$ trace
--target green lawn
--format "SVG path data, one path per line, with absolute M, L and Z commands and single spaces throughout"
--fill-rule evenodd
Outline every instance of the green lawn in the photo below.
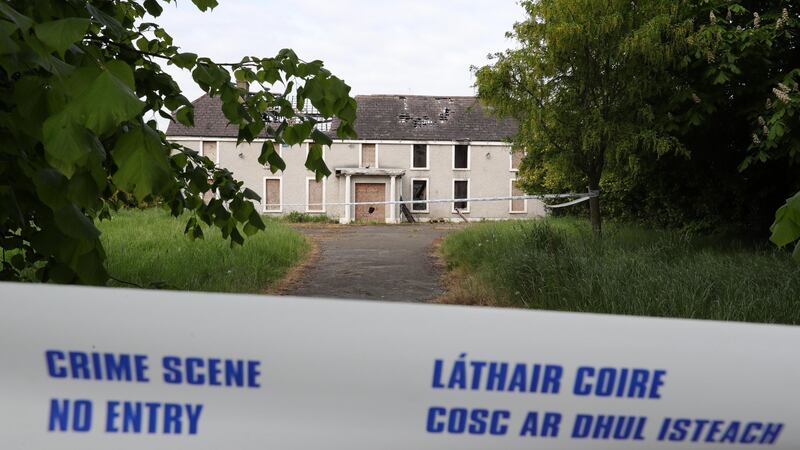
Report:
M 101 237 L 107 253 L 107 266 L 111 275 L 115 278 L 147 287 L 162 285 L 168 288 L 203 291 L 246 292 L 262 292 L 286 274 L 287 270 L 302 260 L 310 248 L 303 236 L 283 223 L 265 219 L 267 230 L 245 239 L 245 246 L 230 248 L 228 241 L 223 240 L 219 230 L 204 228 L 205 239 L 190 241 L 183 232 L 188 217 L 176 218 L 159 209 L 119 211 L 111 220 L 100 223 Z M 125 284 L 113 281 L 113 285 L 124 286 Z
M 767 245 L 757 248 L 717 237 L 691 237 L 674 231 L 654 230 L 631 225 L 607 224 L 601 241 L 594 238 L 587 222 L 574 219 L 548 219 L 537 221 L 490 223 L 476 225 L 448 236 L 442 245 L 441 251 L 449 269 L 453 271 L 450 292 L 442 301 L 448 302 L 605 313 L 773 323 L 800 324 L 800 266 L 792 261 L 788 254 L 772 249 Z

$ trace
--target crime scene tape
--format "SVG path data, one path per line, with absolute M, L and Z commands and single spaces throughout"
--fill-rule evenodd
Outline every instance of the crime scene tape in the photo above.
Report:
M 569 206 L 583 202 L 600 195 L 597 193 L 568 193 L 566 194 L 554 194 L 532 195 L 481 197 L 465 198 L 430 199 L 418 200 L 401 200 L 379 201 L 355 202 L 325 202 L 325 206 L 349 206 L 374 205 L 424 204 L 431 203 L 484 202 L 522 200 L 542 200 L 565 199 L 576 199 L 567 203 L 555 205 L 544 205 L 549 208 Z M 301 207 L 308 206 L 310 203 L 276 203 L 275 206 L 290 207 Z
M 39 449 L 165 449 L 296 450 L 321 449 L 635 449 L 800 448 L 800 327 L 519 310 L 320 299 L 0 283 L 0 447 L 6 450 Z

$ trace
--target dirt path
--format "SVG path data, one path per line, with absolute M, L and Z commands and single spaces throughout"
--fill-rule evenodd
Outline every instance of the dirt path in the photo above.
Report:
M 287 295 L 420 302 L 428 301 L 440 295 L 443 289 L 440 283 L 441 274 L 432 255 L 434 241 L 461 226 L 446 224 L 418 224 L 414 225 L 352 225 L 300 226 L 296 228 L 316 241 L 318 248 L 318 255 L 293 282 L 282 290 L 282 294 Z

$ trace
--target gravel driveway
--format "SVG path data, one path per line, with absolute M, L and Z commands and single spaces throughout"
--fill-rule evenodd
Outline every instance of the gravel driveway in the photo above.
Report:
M 318 256 L 308 265 L 299 278 L 281 293 L 286 295 L 419 302 L 429 301 L 443 292 L 440 282 L 441 273 L 432 254 L 435 240 L 463 226 L 454 224 L 410 224 L 406 225 L 346 225 L 300 226 L 296 228 L 316 241 L 319 251 Z

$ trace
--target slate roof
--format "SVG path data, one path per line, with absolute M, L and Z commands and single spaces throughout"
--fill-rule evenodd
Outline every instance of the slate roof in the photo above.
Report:
M 467 140 L 472 141 L 503 141 L 513 136 L 517 130 L 517 123 L 509 119 L 500 120 L 488 114 L 485 107 L 474 97 L 447 97 L 404 95 L 365 95 L 356 97 L 357 105 L 357 119 L 355 127 L 360 140 L 400 140 L 453 141 Z M 337 127 L 334 121 L 332 128 Z
M 238 126 L 230 124 L 222 111 L 222 100 L 218 97 L 211 97 L 205 94 L 191 103 L 194 105 L 194 127 L 188 127 L 176 121 L 171 121 L 168 126 L 166 134 L 170 136 L 216 137 L 232 137 L 234 138 L 238 136 Z
M 355 97 L 358 105 L 355 127 L 360 140 L 454 141 L 469 141 L 492 142 L 504 141 L 512 137 L 517 131 L 517 123 L 511 119 L 498 119 L 488 114 L 485 107 L 479 103 L 475 97 L 447 97 L 404 95 L 363 95 Z M 229 125 L 221 110 L 221 100 L 204 95 L 195 101 L 195 128 L 190 128 L 174 122 L 168 125 L 167 136 L 237 137 L 237 127 Z M 335 120 L 330 129 L 335 130 L 337 125 Z

